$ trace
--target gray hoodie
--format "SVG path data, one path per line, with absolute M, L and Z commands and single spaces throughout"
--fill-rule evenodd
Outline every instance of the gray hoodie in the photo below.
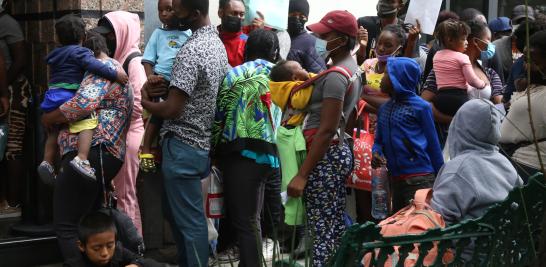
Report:
M 475 99 L 468 102 L 462 106 L 455 116 L 450 127 L 447 144 L 451 160 L 442 167 L 435 181 L 433 190 L 432 207 L 442 215 L 448 224 L 456 223 L 465 219 L 481 217 L 489 206 L 495 203 L 503 201 L 514 187 L 524 184 L 519 177 L 516 170 L 506 157 L 500 154 L 497 145 L 500 138 L 500 114 L 489 100 L 479 100 Z

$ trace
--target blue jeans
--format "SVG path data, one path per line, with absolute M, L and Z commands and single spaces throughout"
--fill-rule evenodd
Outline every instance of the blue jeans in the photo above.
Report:
M 171 225 L 175 241 L 177 245 L 179 266 L 194 267 L 207 266 L 209 253 L 207 224 L 204 212 L 203 203 L 203 198 L 201 190 L 201 179 L 208 175 L 210 166 L 209 155 L 208 151 L 201 150 L 190 146 L 175 138 L 168 137 L 163 140 L 162 150 L 163 154 L 162 169 L 164 176 L 164 183 L 167 202 L 166 203 L 166 215 Z

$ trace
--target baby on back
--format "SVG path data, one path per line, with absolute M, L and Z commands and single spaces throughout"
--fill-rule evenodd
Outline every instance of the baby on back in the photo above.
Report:
M 271 70 L 270 77 L 270 89 L 272 101 L 283 110 L 290 114 L 288 115 L 289 119 L 282 122 L 291 126 L 297 126 L 303 123 L 306 113 L 304 112 L 311 98 L 314 87 L 312 83 L 305 82 L 317 75 L 307 72 L 297 61 L 281 61 Z

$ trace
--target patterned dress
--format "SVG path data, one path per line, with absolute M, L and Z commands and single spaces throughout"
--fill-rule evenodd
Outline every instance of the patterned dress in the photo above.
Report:
M 101 144 L 115 157 L 123 161 L 125 154 L 125 138 L 127 129 L 132 111 L 133 101 L 132 91 L 129 86 L 122 86 L 117 83 L 113 83 L 106 79 L 96 75 L 87 74 L 82 82 L 80 88 L 74 97 L 60 106 L 60 110 L 69 122 L 74 122 L 87 117 L 93 112 L 97 114 L 98 124 L 94 131 L 92 142 L 92 147 Z M 77 151 L 78 139 L 78 134 L 71 134 L 66 127 L 59 132 L 58 142 L 62 155 L 72 151 Z M 115 70 L 117 67 L 121 68 L 120 64 L 112 59 L 109 59 L 103 62 Z

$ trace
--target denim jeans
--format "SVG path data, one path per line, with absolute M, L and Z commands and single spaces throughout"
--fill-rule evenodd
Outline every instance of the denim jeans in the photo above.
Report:
M 207 266 L 209 250 L 208 247 L 208 230 L 203 205 L 203 198 L 201 190 L 201 179 L 208 175 L 210 167 L 209 155 L 208 151 L 201 150 L 190 146 L 175 138 L 167 137 L 163 141 L 163 156 L 162 169 L 164 177 L 164 183 L 167 202 L 166 205 L 166 215 L 171 225 L 178 252 L 178 266 L 192 267 Z

